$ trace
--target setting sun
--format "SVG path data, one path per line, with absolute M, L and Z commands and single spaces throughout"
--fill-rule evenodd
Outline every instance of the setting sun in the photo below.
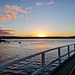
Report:
M 39 37 L 47 37 L 47 35 L 43 33 L 40 33 L 35 36 Z
M 46 37 L 46 35 L 37 35 L 37 37 Z
M 32 37 L 48 37 L 49 35 L 43 33 L 39 33 L 39 34 L 32 35 Z

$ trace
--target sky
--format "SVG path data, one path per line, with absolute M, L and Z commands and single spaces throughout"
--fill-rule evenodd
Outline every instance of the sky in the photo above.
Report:
M 0 0 L 0 36 L 20 36 L 29 37 L 27 36 L 32 37 L 38 35 L 56 36 L 75 36 L 75 0 Z

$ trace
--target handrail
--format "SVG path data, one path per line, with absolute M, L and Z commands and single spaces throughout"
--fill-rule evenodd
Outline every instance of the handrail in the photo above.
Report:
M 31 55 L 26 57 L 22 58 L 9 62 L 2 65 L 0 65 L 0 70 L 5 68 L 9 66 L 13 66 L 11 65 L 16 64 L 22 61 L 24 61 L 33 57 L 37 56 L 41 54 L 42 56 L 42 67 L 33 73 L 32 75 L 36 75 L 42 71 L 43 71 L 43 75 L 45 75 L 45 68 L 49 65 L 55 62 L 55 61 L 59 61 L 59 66 L 61 63 L 61 58 L 67 55 L 68 55 L 68 59 L 70 57 L 70 53 L 74 51 L 74 55 L 75 53 L 75 44 L 69 44 L 71 45 L 67 45 L 59 47 L 54 48 L 44 51 Z M 56 50 L 57 48 L 58 52 L 58 58 L 49 63 L 50 64 L 45 65 L 45 53 L 51 51 Z M 63 47 L 67 47 L 68 51 L 69 52 L 61 56 L 61 51 L 60 53 L 61 48 L 65 48 Z M 74 50 L 70 51 L 70 48 L 69 47 L 71 46 L 74 45 Z

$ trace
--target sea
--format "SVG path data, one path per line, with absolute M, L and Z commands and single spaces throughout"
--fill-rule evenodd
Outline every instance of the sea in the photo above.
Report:
M 54 48 L 66 45 L 73 44 L 75 43 L 75 39 L 6 39 L 5 40 L 9 42 L 7 43 L 0 43 L 0 65 L 10 62 L 14 60 L 29 56 L 33 54 L 48 50 Z M 38 56 L 31 59 L 26 59 L 28 60 L 20 62 L 17 64 L 13 64 L 15 65 L 10 66 L 5 69 L 0 70 L 0 75 L 30 75 L 34 72 L 41 67 L 41 55 Z M 48 53 L 47 52 L 45 57 L 46 59 L 46 65 L 49 61 L 50 62 L 58 57 L 57 50 L 54 50 Z M 67 48 L 63 49 L 62 48 L 61 53 L 62 55 L 66 53 L 67 53 Z

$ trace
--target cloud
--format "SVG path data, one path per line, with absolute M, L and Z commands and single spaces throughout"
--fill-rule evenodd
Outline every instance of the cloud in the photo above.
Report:
M 15 20 L 16 19 L 16 15 L 14 14 L 8 14 L 4 15 L 0 15 L 0 20 L 4 22 L 5 22 L 5 20 L 11 21 L 9 20 L 13 19 Z
M 6 18 L 8 18 L 8 20 L 14 19 L 15 20 L 16 19 L 16 15 L 14 14 L 8 14 L 7 13 Z
M 54 3 L 54 1 L 52 0 L 49 2 L 44 2 L 46 3 L 42 2 L 38 2 L 37 1 L 36 6 L 46 5 L 50 5 Z
M 10 32 L 14 32 L 14 30 L 0 30 L 0 36 L 5 36 L 14 35 Z
M 33 8 L 32 7 L 29 7 L 25 8 L 25 10 L 29 10 Z
M 50 5 L 54 3 L 54 1 L 52 0 L 49 2 L 45 4 Z
M 39 2 L 35 4 L 37 5 L 35 6 L 39 6 L 44 5 L 44 3 Z
M 31 13 L 31 11 L 28 11 L 28 13 Z
M 0 32 L 15 32 L 15 30 L 0 30 Z
M 23 17 L 23 15 L 19 15 L 19 17 Z
M 12 33 L 16 31 L 14 30 L 6 30 L 0 29 L 0 36 L 10 36 L 15 35 Z M 0 28 L 3 28 L 1 25 Z
M 1 26 L 0 26 L 1 29 L 3 27 Z
M 18 14 L 18 12 L 15 12 L 8 9 L 5 9 L 4 12 L 7 13 L 14 14 Z
M 19 12 L 26 13 L 28 13 L 26 11 L 21 9 L 22 8 L 15 5 L 9 6 L 11 5 L 9 5 L 4 6 L 8 9 Z
M 19 13 L 19 12 L 22 13 L 26 13 L 24 14 L 28 13 L 28 12 L 22 9 L 22 8 L 15 5 L 9 6 L 11 5 L 5 5 L 5 8 L 0 8 L 0 12 L 4 13 L 2 14 L 0 14 L 0 22 L 5 22 L 5 20 L 6 20 L 10 21 L 11 19 L 16 20 L 17 18 L 17 13 L 20 17 L 22 17 L 22 15 L 20 16 Z M 31 9 L 31 8 L 32 7 L 28 8 Z
M 29 13 L 31 13 L 32 6 L 30 7 L 25 8 L 25 10 L 22 9 L 22 8 L 16 5 L 6 5 L 0 8 L 0 11 L 2 14 L 0 14 L 0 23 L 5 22 L 5 21 L 11 21 L 13 19 L 13 20 L 16 20 L 19 15 L 19 17 L 23 17 L 24 15 L 25 14 L 28 15 Z M 49 2 L 38 2 L 36 3 L 36 6 L 41 6 L 41 5 L 50 5 L 53 4 L 54 2 L 53 0 L 50 0 Z M 27 17 L 26 20 L 30 19 Z M 22 16 L 21 14 L 23 14 Z M 20 14 L 20 13 L 22 13 Z M 28 14 L 27 13 L 28 13 Z
M 28 7 L 24 9 L 28 12 L 26 13 L 31 13 L 32 11 L 31 12 L 32 7 Z

